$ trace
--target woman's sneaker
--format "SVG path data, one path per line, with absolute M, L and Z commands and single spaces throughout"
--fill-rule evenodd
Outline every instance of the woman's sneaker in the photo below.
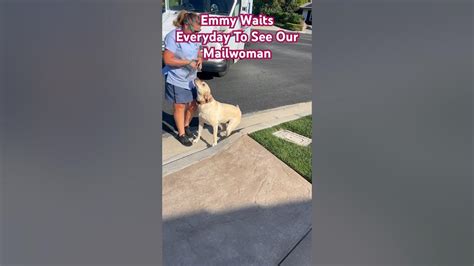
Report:
M 189 138 L 194 138 L 194 135 L 191 131 L 188 125 L 186 128 L 185 126 L 185 135 Z
M 192 146 L 193 143 L 188 139 L 189 138 L 185 136 L 187 135 L 180 135 L 182 136 L 178 136 L 178 139 L 181 144 L 185 146 Z

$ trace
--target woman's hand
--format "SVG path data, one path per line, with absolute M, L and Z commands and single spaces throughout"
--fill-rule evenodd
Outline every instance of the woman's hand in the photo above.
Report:
M 203 60 L 201 56 L 199 59 L 198 57 L 197 67 L 200 71 L 202 68 L 202 66 Z
M 198 62 L 194 60 L 192 61 L 190 62 L 192 63 L 187 64 L 193 69 L 197 69 L 198 67 Z

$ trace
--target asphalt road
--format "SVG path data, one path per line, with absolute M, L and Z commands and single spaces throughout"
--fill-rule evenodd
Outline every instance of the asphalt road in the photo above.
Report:
M 243 113 L 247 113 L 297 103 L 311 101 L 312 85 L 311 86 L 312 76 L 312 35 L 308 34 L 301 34 L 298 43 L 254 43 L 249 45 L 247 49 L 271 49 L 273 58 L 270 60 L 240 60 L 236 64 L 232 65 L 230 71 L 223 77 L 217 77 L 204 73 L 199 73 L 200 78 L 207 81 L 211 88 L 214 98 L 222 102 L 235 104 L 239 105 Z M 172 114 L 172 106 L 163 99 L 163 120 L 171 125 L 174 125 Z M 168 127 L 164 126 L 163 131 L 169 131 Z M 193 120 L 192 125 L 196 125 L 197 121 Z

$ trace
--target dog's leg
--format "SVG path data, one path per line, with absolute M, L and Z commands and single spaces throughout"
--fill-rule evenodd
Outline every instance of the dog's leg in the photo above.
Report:
M 214 139 L 212 146 L 218 145 L 217 144 L 217 138 L 218 128 L 218 124 L 217 124 L 213 126 L 213 141 Z
M 218 137 L 220 137 L 223 135 L 221 133 L 224 131 L 223 124 L 219 123 L 218 126 Z
M 241 117 L 236 118 L 232 119 L 231 119 L 228 124 L 226 128 L 226 136 L 229 137 L 234 129 L 238 126 L 241 120 Z
M 198 133 L 197 137 L 193 140 L 193 143 L 197 143 L 200 139 L 204 124 L 204 121 L 200 118 L 199 117 Z
M 219 129 L 218 133 L 218 137 L 222 137 L 222 135 L 223 137 L 222 132 L 226 131 L 227 127 L 227 123 L 219 123 L 218 127 Z

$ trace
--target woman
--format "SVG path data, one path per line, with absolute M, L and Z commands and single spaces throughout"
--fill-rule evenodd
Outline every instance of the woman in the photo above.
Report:
M 200 69 L 202 64 L 202 56 L 199 43 L 185 42 L 176 43 L 176 30 L 182 30 L 185 34 L 198 33 L 201 29 L 199 15 L 189 12 L 181 11 L 174 23 L 176 28 L 167 34 L 164 41 L 165 49 L 163 56 L 165 67 L 162 72 L 166 75 L 165 92 L 166 99 L 172 103 L 174 108 L 173 114 L 178 133 L 178 139 L 184 146 L 191 146 L 192 142 L 189 138 L 193 137 L 192 133 L 189 129 L 189 125 L 197 106 L 196 101 L 196 89 L 194 85 L 194 80 L 197 74 L 197 69 Z

